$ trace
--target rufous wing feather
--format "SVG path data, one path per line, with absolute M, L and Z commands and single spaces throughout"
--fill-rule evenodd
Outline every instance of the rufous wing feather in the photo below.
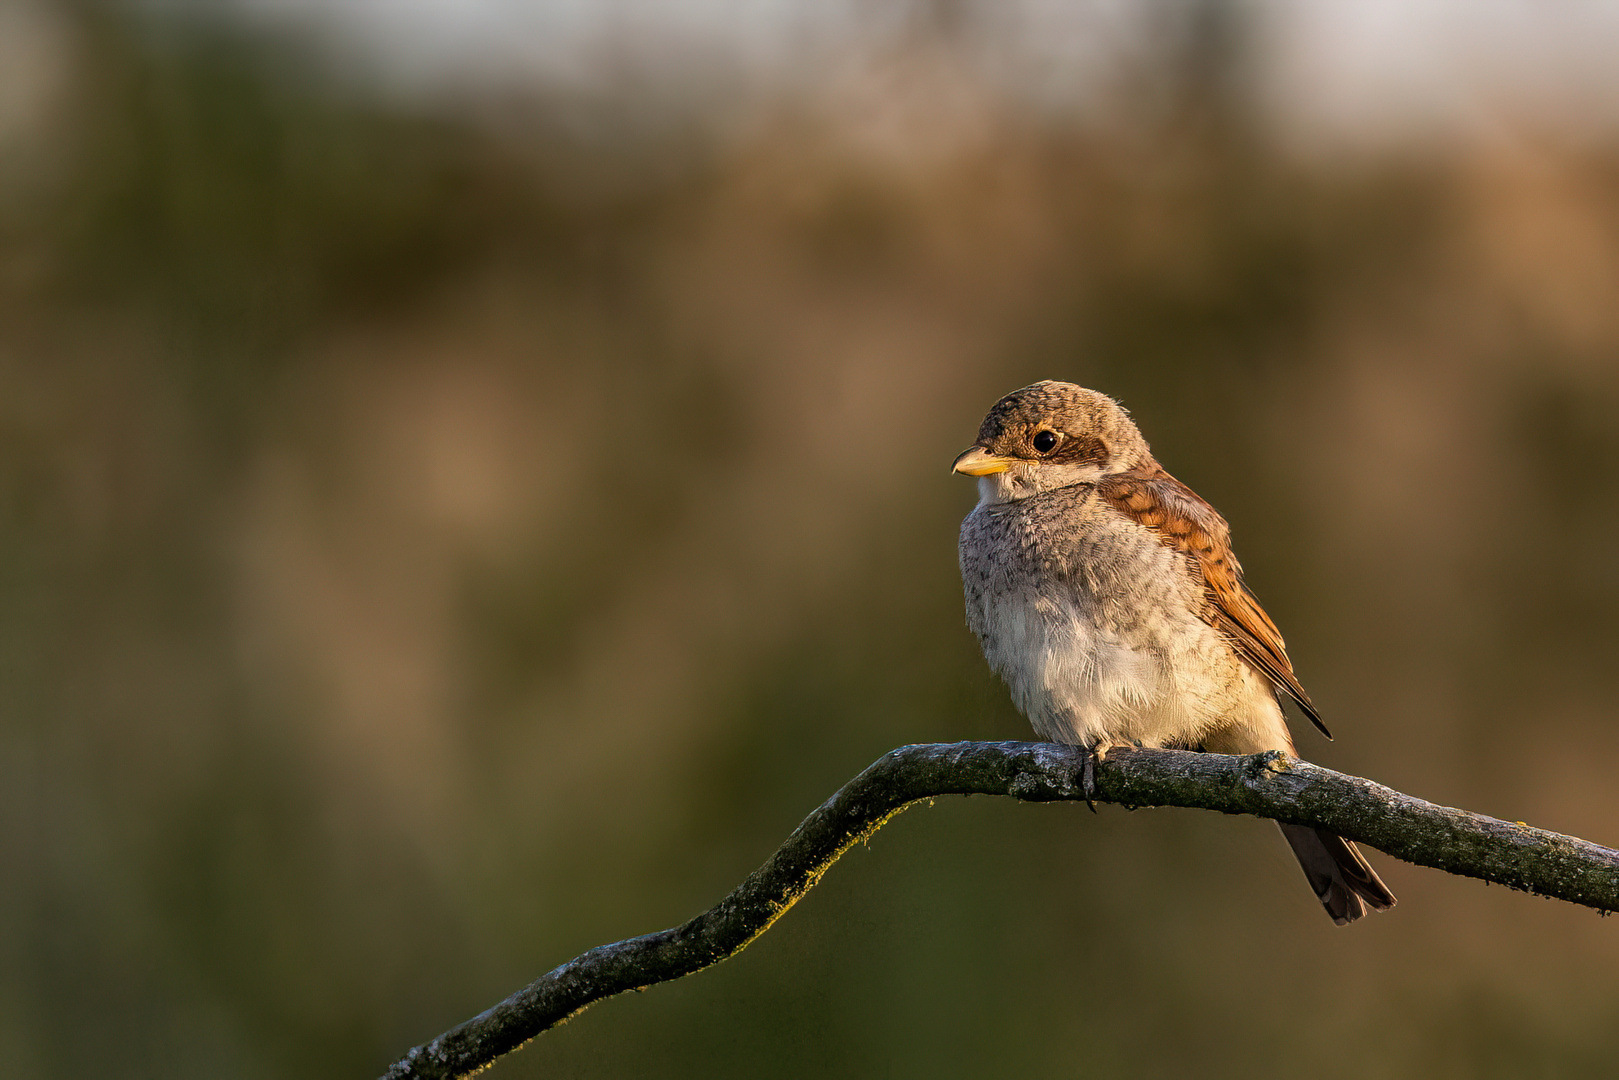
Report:
M 1158 467 L 1106 476 L 1096 484 L 1097 494 L 1116 510 L 1153 531 L 1165 545 L 1190 557 L 1202 574 L 1207 600 L 1201 617 L 1225 633 L 1239 655 L 1294 699 L 1321 733 L 1332 738 L 1303 687 L 1296 678 L 1280 632 L 1242 580 L 1241 567 L 1231 549 L 1229 526 L 1214 508 L 1164 470 Z

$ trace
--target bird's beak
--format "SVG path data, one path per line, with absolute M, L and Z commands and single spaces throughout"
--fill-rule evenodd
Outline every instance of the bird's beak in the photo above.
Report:
M 995 455 L 980 446 L 973 446 L 958 456 L 953 463 L 952 472 L 972 476 L 983 476 L 1006 471 L 1019 462 L 1016 458 Z

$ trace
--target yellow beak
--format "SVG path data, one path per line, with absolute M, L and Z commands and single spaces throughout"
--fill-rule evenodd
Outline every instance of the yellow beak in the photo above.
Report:
M 1006 471 L 1019 462 L 1017 458 L 1000 456 L 992 454 L 980 446 L 973 446 L 958 456 L 953 463 L 952 472 L 972 476 L 983 476 Z

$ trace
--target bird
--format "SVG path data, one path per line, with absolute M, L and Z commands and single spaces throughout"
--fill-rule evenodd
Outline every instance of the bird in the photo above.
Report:
M 1280 632 L 1247 586 L 1231 546 L 1229 525 L 1213 507 L 1162 468 L 1126 409 L 1102 392 L 1048 379 L 1014 391 L 990 408 L 973 445 L 956 457 L 951 471 L 977 478 L 979 501 L 962 523 L 959 552 L 968 621 L 991 668 L 1005 680 L 1015 704 L 1042 738 L 1088 750 L 1083 773 L 1088 803 L 1094 795 L 1094 767 L 1111 749 L 1131 746 L 1180 748 L 1227 755 L 1277 750 L 1298 757 L 1280 701 L 1285 694 L 1330 739 L 1318 711 L 1294 673 Z M 1328 830 L 1278 823 L 1315 895 L 1338 926 L 1397 902 L 1352 842 Z

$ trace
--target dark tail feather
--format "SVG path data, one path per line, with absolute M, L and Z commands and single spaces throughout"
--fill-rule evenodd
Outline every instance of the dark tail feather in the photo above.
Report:
M 1395 905 L 1396 899 L 1367 863 L 1352 843 L 1331 832 L 1303 826 L 1278 824 L 1299 862 L 1310 885 L 1335 923 L 1342 926 L 1365 915 L 1368 906 L 1376 910 L 1385 910 Z

